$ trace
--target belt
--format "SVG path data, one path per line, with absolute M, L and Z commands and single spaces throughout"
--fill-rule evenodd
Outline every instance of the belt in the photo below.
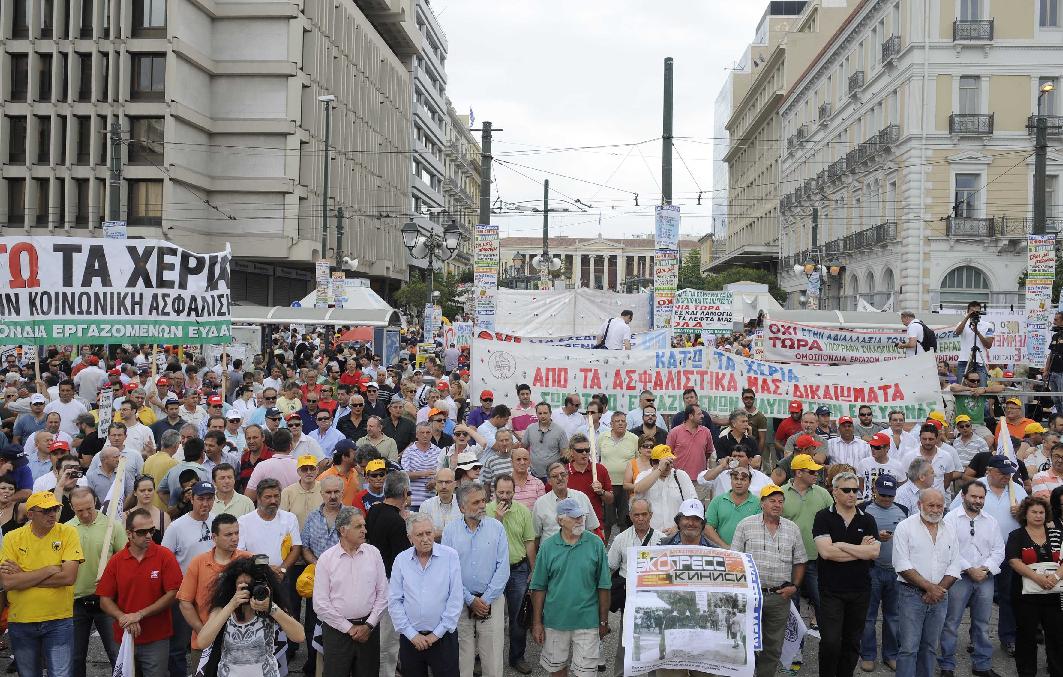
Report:
M 511 563 L 510 566 L 511 570 L 520 566 L 528 562 L 528 559 L 529 558 L 525 557 L 520 560 L 514 563 Z
M 354 619 L 347 619 L 352 625 L 357 626 L 366 625 L 368 620 L 368 615 L 363 617 Z
M 418 631 L 418 634 L 424 636 L 431 635 L 432 633 L 432 631 Z

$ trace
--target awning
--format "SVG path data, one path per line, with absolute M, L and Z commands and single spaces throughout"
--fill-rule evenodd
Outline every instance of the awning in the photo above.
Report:
M 373 341 L 373 327 L 364 326 L 362 327 L 355 327 L 343 333 L 336 341 L 340 343 L 352 343 L 356 341 L 366 343 Z
M 231 309 L 231 319 L 233 323 L 254 324 L 295 324 L 341 326 L 358 326 L 373 327 L 400 326 L 401 322 L 398 311 L 390 308 L 364 308 L 360 309 L 342 308 L 323 308 L 276 306 L 248 306 L 234 305 Z

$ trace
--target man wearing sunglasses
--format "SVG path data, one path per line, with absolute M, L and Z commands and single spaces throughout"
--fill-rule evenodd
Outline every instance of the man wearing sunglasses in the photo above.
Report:
M 954 423 L 957 431 L 957 435 L 952 442 L 952 446 L 956 451 L 962 466 L 967 467 L 976 454 L 983 452 L 989 452 L 988 444 L 984 438 L 976 434 L 972 417 L 966 414 L 960 414 L 955 417 Z
M 859 659 L 859 651 L 870 599 L 870 565 L 879 555 L 878 527 L 875 519 L 857 507 L 857 500 L 861 493 L 860 480 L 853 472 L 844 471 L 835 476 L 832 483 L 834 504 L 817 512 L 811 529 L 818 555 L 817 568 L 820 598 L 817 613 L 821 636 L 819 648 L 820 674 L 835 677 L 851 677 Z
M 475 428 L 477 428 L 490 418 L 494 404 L 494 398 L 492 390 L 485 390 L 480 392 L 480 400 L 481 406 L 469 412 L 466 423 Z

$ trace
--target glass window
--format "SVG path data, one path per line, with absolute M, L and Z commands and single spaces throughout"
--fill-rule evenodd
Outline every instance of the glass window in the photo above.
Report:
M 8 125 L 10 142 L 9 147 L 9 156 L 8 161 L 12 164 L 24 164 L 26 159 L 27 121 L 25 117 L 17 116 L 8 117 Z
M 13 10 L 12 33 L 12 38 L 19 39 L 29 37 L 29 15 L 28 10 L 29 0 L 15 0 L 12 4 Z
M 54 31 L 54 0 L 38 0 L 41 13 L 41 27 L 40 36 L 43 38 L 52 38 Z
M 57 116 L 55 119 L 57 130 L 56 156 L 55 165 L 66 165 L 66 143 L 67 137 L 66 128 L 67 116 Z
M 76 196 L 75 227 L 87 227 L 89 222 L 89 209 L 90 179 L 75 179 L 74 181 Z
M 1039 25 L 1042 27 L 1059 27 L 1059 0 L 1040 0 L 1039 5 Z
M 988 304 L 990 293 L 990 286 L 984 273 L 978 268 L 971 266 L 961 266 L 949 272 L 942 281 L 940 292 L 940 303 L 945 304 L 965 304 L 971 301 L 981 301 L 984 305 Z
M 56 95 L 56 101 L 63 102 L 67 101 L 69 61 L 69 55 L 66 53 L 59 53 L 59 60 L 58 85 Z
M 76 129 L 76 164 L 81 165 L 86 165 L 90 164 L 91 134 L 91 118 L 87 116 L 74 117 Z
M 47 225 L 49 222 L 49 189 L 50 183 L 49 179 L 34 179 L 34 184 L 36 192 L 36 219 L 35 221 L 37 225 Z
M 145 29 L 149 30 L 166 28 L 166 4 L 165 0 L 134 0 L 133 5 L 133 11 L 134 33 L 142 33 Z
M 11 81 L 10 100 L 14 102 L 25 102 L 27 99 L 29 71 L 29 64 L 28 55 L 24 54 L 11 54 Z
M 977 217 L 979 213 L 977 198 L 980 188 L 981 174 L 961 173 L 955 175 L 955 188 L 954 211 L 956 217 L 967 218 Z
M 35 121 L 38 131 L 38 141 L 37 164 L 50 164 L 51 126 L 51 120 L 50 116 L 35 116 Z
M 960 0 L 960 20 L 967 21 L 982 20 L 982 0 Z
M 26 209 L 26 179 L 7 179 L 8 205 L 8 223 L 12 225 L 20 226 L 24 225 Z
M 1046 218 L 1060 218 L 1059 197 L 1059 175 L 1046 175 L 1045 179 L 1046 191 Z
M 92 38 L 92 28 L 94 17 L 94 0 L 81 0 L 81 7 L 80 38 Z
M 92 66 L 92 55 L 90 54 L 78 54 L 79 68 L 79 80 L 77 100 L 81 102 L 87 102 L 91 101 L 92 84 L 93 77 Z
M 100 71 L 102 75 L 100 81 L 100 85 L 97 89 L 97 101 L 106 101 L 110 70 L 109 67 L 109 54 L 104 53 L 100 55 Z
M 164 93 L 165 79 L 165 68 L 166 60 L 164 55 L 158 54 L 137 54 L 132 56 L 132 81 L 131 92 L 132 98 L 149 99 L 162 99 Z
M 152 180 L 129 180 L 128 219 L 130 225 L 148 225 L 161 226 L 161 220 L 163 201 L 163 182 Z
M 37 101 L 48 101 L 52 99 L 52 55 L 39 54 L 38 57 L 38 88 Z
M 129 164 L 148 164 L 161 163 L 163 158 L 164 123 L 162 118 L 132 118 L 129 151 Z
M 959 113 L 964 114 L 976 114 L 981 112 L 981 78 L 978 76 L 961 76 L 959 83 Z

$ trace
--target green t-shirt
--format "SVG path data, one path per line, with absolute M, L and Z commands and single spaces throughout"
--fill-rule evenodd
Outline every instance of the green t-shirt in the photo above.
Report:
M 521 503 L 513 502 L 507 511 L 502 522 L 506 535 L 509 551 L 509 562 L 511 566 L 527 557 L 526 541 L 535 541 L 536 536 L 534 528 L 532 515 L 529 509 Z M 496 515 L 497 501 L 490 501 L 486 507 L 486 515 L 497 519 Z
M 966 415 L 970 417 L 973 424 L 984 425 L 985 403 L 987 399 L 983 396 L 961 395 L 955 395 L 955 415 Z
M 793 487 L 792 482 L 788 482 L 782 487 L 785 497 L 783 516 L 796 523 L 801 532 L 806 553 L 817 553 L 812 532 L 812 527 L 816 513 L 833 505 L 833 497 L 826 489 L 818 485 L 813 485 L 803 496 Z
M 591 532 L 584 531 L 576 543 L 570 545 L 564 541 L 560 532 L 551 536 L 541 543 L 529 589 L 546 591 L 543 615 L 544 626 L 556 630 L 597 629 L 599 624 L 598 589 L 611 589 L 611 578 L 606 552 L 602 540 Z
M 724 541 L 730 544 L 735 530 L 739 522 L 743 519 L 761 512 L 760 501 L 751 493 L 741 505 L 735 505 L 730 491 L 712 499 L 706 510 L 705 518 L 707 523 L 713 527 Z
M 77 530 L 85 560 L 79 567 L 74 587 L 74 597 L 78 598 L 95 594 L 100 558 L 109 520 L 102 511 L 97 511 L 97 517 L 91 525 L 82 525 L 76 517 L 65 524 Z M 110 547 L 107 552 L 107 559 L 126 546 L 127 536 L 123 523 L 116 521 L 112 532 Z

